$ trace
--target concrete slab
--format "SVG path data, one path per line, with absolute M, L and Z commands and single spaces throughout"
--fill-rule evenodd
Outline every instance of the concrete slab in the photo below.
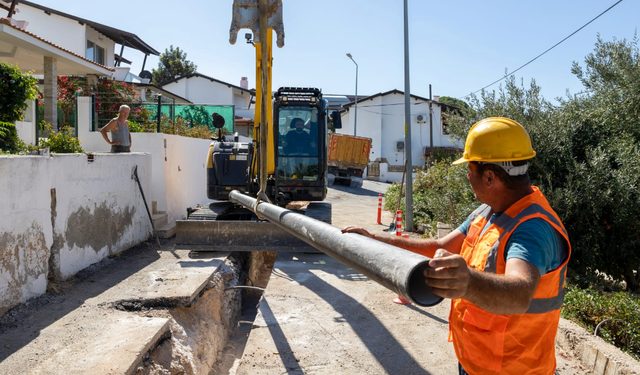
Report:
M 289 254 L 279 253 L 269 284 L 260 304 L 259 311 L 236 374 L 273 374 L 277 373 L 300 374 L 449 374 L 457 372 L 457 361 L 452 347 L 447 341 L 449 303 L 445 302 L 430 308 L 397 305 L 392 302 L 396 295 L 360 274 L 323 254 Z
M 154 317 L 143 312 L 133 313 L 126 311 L 140 311 L 147 307 L 187 307 L 195 302 L 229 253 L 209 253 L 190 257 L 189 250 L 172 250 L 173 242 L 165 242 L 166 248 L 159 251 L 152 241 L 141 247 L 125 252 L 116 259 L 107 259 L 99 264 L 81 272 L 74 281 L 57 287 L 64 289 L 64 293 L 46 295 L 43 299 L 28 303 L 2 317 L 0 330 L 0 374 L 132 374 L 145 354 L 155 347 L 161 340 L 170 336 L 168 318 Z
M 7 374 L 131 374 L 144 355 L 163 338 L 169 336 L 169 319 L 140 317 L 124 313 L 107 313 L 96 311 L 85 311 L 81 318 L 76 314 L 70 314 L 42 330 L 34 341 L 16 351 L 0 363 L 0 373 Z M 2 338 L 5 349 L 20 345 L 13 338 Z

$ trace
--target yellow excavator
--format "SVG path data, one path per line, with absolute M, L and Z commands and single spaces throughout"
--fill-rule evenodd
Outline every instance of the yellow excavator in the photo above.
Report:
M 352 233 L 342 234 L 339 228 L 331 226 L 331 205 L 322 201 L 327 195 L 327 101 L 323 99 L 319 89 L 281 87 L 271 98 L 271 30 L 275 30 L 278 36 L 278 46 L 284 46 L 284 29 L 282 23 L 282 0 L 234 0 L 234 14 L 231 30 L 231 43 L 234 44 L 239 28 L 250 28 L 254 31 L 256 51 L 257 101 L 255 139 L 249 143 L 239 142 L 237 138 L 228 141 L 221 135 L 211 144 L 207 160 L 207 182 L 209 198 L 217 200 L 204 208 L 190 212 L 188 220 L 177 221 L 176 247 L 194 250 L 314 252 L 321 251 L 404 297 L 421 306 L 433 306 L 443 299 L 434 294 L 426 282 L 424 271 L 428 266 L 429 258 Z M 303 215 L 281 207 L 296 199 L 310 201 Z M 340 116 L 336 111 L 331 114 L 334 127 L 340 128 Z M 220 116 L 213 116 L 214 125 L 219 128 L 225 125 Z
M 282 20 L 282 0 L 234 0 L 232 21 L 230 31 L 230 43 L 235 44 L 239 29 L 250 28 L 254 34 L 247 33 L 244 38 L 256 48 L 256 95 L 254 141 L 241 143 L 238 136 L 224 136 L 220 133 L 210 146 L 206 163 L 207 197 L 216 201 L 196 210 L 188 209 L 188 220 L 177 222 L 177 243 L 181 245 L 196 245 L 218 249 L 248 251 L 254 246 L 269 243 L 270 250 L 287 251 L 294 249 L 302 251 L 310 250 L 309 246 L 289 235 L 282 233 L 255 213 L 229 201 L 229 192 L 236 190 L 256 198 L 258 203 L 264 201 L 284 207 L 293 202 L 310 202 L 305 211 L 307 215 L 328 223 L 331 223 L 331 205 L 324 201 L 327 193 L 328 153 L 327 143 L 329 114 L 327 104 L 319 88 L 281 87 L 272 95 L 272 48 L 273 30 L 277 36 L 277 46 L 284 47 L 284 28 Z M 340 114 L 336 111 L 330 114 L 334 128 L 341 128 Z M 213 125 L 220 130 L 224 125 L 224 118 L 213 114 Z
M 323 201 L 326 195 L 327 153 L 327 101 L 323 100 L 321 90 L 314 88 L 281 87 L 272 98 L 272 31 L 276 31 L 278 47 L 284 47 L 284 28 L 282 20 L 282 0 L 233 0 L 233 17 L 230 30 L 230 43 L 234 45 L 239 29 L 250 28 L 253 32 L 253 42 L 249 33 L 245 35 L 246 39 L 256 47 L 256 102 L 254 142 L 243 144 L 219 140 L 211 145 L 207 162 L 207 191 L 209 199 L 226 200 L 231 190 L 238 190 L 279 205 L 285 205 L 292 201 Z M 337 112 L 333 114 L 334 126 L 340 127 L 340 116 Z

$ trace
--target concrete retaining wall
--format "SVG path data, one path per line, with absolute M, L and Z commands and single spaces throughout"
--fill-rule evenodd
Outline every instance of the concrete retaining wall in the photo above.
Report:
M 47 279 L 65 280 L 80 270 L 110 255 L 115 254 L 147 239 L 151 234 L 151 227 L 139 189 L 132 177 L 133 166 L 138 166 L 138 175 L 145 193 L 150 190 L 151 158 L 149 154 L 133 153 L 129 154 L 95 154 L 91 163 L 86 154 L 53 154 L 49 157 L 41 156 L 0 156 L 0 213 L 0 279 L 0 314 L 22 302 L 46 292 Z

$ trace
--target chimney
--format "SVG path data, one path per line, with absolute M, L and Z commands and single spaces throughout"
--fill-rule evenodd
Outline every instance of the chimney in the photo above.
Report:
M 248 81 L 247 77 L 243 77 L 241 78 L 240 87 L 241 87 L 245 89 L 248 89 Z
M 440 100 L 440 96 L 438 95 L 433 95 L 433 99 L 434 101 L 438 101 L 439 102 Z

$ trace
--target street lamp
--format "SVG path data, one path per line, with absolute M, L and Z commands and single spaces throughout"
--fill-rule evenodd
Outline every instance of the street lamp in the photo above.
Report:
M 357 92 L 358 83 L 357 85 L 358 79 L 358 65 L 355 61 L 350 53 L 345 54 L 353 61 L 356 66 L 356 70 L 355 91 L 355 105 L 354 126 L 354 136 L 357 136 L 357 99 L 358 101 Z

